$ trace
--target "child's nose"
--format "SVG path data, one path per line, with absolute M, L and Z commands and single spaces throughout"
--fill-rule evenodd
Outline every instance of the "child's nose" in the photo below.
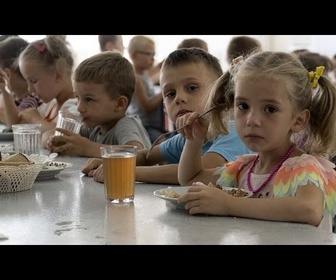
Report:
M 247 124 L 249 126 L 259 126 L 260 124 L 260 119 L 258 115 L 259 114 L 254 111 L 250 111 L 247 115 L 246 125 Z
M 30 94 L 35 93 L 34 88 L 32 85 L 28 84 L 28 89 L 27 89 Z
M 178 91 L 176 92 L 175 101 L 176 103 L 185 102 L 186 102 L 187 98 L 187 94 L 186 94 L 182 91 Z
M 84 112 L 85 109 L 81 101 L 79 100 L 77 100 L 77 109 L 79 113 L 80 111 L 80 113 Z

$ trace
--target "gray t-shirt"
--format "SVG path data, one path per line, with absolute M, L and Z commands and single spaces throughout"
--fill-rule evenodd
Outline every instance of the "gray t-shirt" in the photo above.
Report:
M 106 133 L 102 134 L 99 125 L 93 128 L 89 128 L 82 126 L 80 130 L 80 135 L 89 139 L 94 142 L 111 145 L 123 145 L 131 141 L 137 141 L 141 143 L 146 148 L 150 148 L 151 144 L 148 134 L 146 130 L 143 126 L 140 119 L 136 116 L 126 116 L 121 119 Z

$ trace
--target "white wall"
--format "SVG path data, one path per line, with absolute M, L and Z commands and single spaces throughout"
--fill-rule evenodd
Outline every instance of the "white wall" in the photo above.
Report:
M 331 58 L 336 52 L 336 35 L 249 35 L 260 40 L 264 50 L 281 51 L 290 51 L 301 48 L 306 48 L 312 51 L 316 51 L 328 56 Z M 180 41 L 185 38 L 198 37 L 205 40 L 208 44 L 209 52 L 216 56 L 221 62 L 224 70 L 227 66 L 226 59 L 226 49 L 230 39 L 235 35 L 147 35 L 156 41 L 156 60 L 160 61 L 166 57 L 170 52 L 176 49 Z M 97 35 L 67 35 L 67 38 L 76 54 L 76 65 L 86 58 L 100 51 L 98 41 Z M 19 35 L 30 42 L 44 37 L 44 35 Z M 124 45 L 127 47 L 130 39 L 135 35 L 123 35 Z M 125 51 L 125 56 L 128 58 L 127 49 Z

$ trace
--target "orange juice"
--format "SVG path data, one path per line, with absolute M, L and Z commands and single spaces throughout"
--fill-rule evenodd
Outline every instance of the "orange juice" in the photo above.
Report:
M 134 200 L 135 177 L 136 157 L 136 153 L 127 152 L 123 151 L 115 151 L 106 155 L 102 155 L 103 161 L 104 176 L 105 194 L 107 200 L 118 203 L 121 202 L 130 202 Z

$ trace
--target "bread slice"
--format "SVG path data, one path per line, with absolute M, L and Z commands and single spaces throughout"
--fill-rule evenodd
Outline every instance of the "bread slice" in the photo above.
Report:
M 24 164 L 33 164 L 25 155 L 21 153 L 19 153 L 11 155 L 2 161 L 0 161 L 0 166 L 10 165 L 11 166 L 16 166 Z
M 5 162 L 24 162 L 29 163 L 30 161 L 28 157 L 21 153 L 18 153 L 11 155 L 4 160 L 2 161 Z

